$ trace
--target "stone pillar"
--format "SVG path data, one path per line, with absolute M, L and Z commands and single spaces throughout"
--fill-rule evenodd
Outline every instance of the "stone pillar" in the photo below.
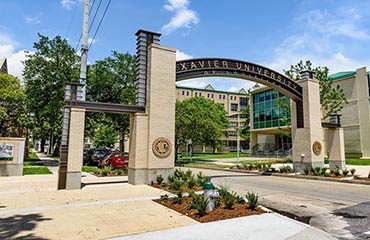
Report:
M 23 176 L 24 149 L 25 151 L 25 138 L 9 138 L 5 137 L 0 139 L 0 176 Z
M 84 131 L 85 113 L 85 109 L 71 108 L 70 113 L 70 122 L 68 146 L 68 161 L 66 177 L 66 189 L 81 189 L 81 171 L 83 160 Z
M 346 168 L 345 161 L 344 138 L 343 133 L 343 128 L 329 128 L 326 130 L 327 134 L 327 146 L 329 161 L 329 165 L 330 169 L 338 168 L 340 169 L 344 169 Z
M 156 181 L 156 176 L 160 174 L 166 179 L 168 175 L 172 174 L 174 166 L 174 156 L 175 108 L 176 54 L 176 50 L 153 43 L 148 47 L 148 54 L 146 104 L 146 114 L 135 114 L 131 115 L 131 125 L 129 163 L 128 181 L 132 184 L 148 184 Z
M 293 142 L 293 149 L 292 153 L 293 167 L 294 172 L 301 172 L 304 167 L 310 168 L 318 166 L 323 167 L 324 165 L 323 140 L 323 130 L 321 124 L 321 110 L 319 90 L 319 84 L 317 80 L 313 79 L 313 74 L 309 72 L 303 72 L 301 76 L 301 80 L 297 82 L 302 88 L 304 120 L 304 128 L 296 128 L 292 130 Z M 296 119 L 296 108 L 292 107 L 292 126 L 297 126 Z M 291 105 L 295 106 L 296 104 Z
M 250 153 L 253 154 L 252 149 L 253 151 L 253 147 L 257 144 L 257 138 L 258 140 L 257 133 L 254 131 L 250 131 Z

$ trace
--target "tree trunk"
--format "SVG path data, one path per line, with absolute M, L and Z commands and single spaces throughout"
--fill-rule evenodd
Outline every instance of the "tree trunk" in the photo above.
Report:
M 52 133 L 50 139 L 49 144 L 48 153 L 50 156 L 53 152 L 54 148 L 54 137 Z
M 40 146 L 40 152 L 44 153 L 45 147 L 45 139 L 41 139 Z

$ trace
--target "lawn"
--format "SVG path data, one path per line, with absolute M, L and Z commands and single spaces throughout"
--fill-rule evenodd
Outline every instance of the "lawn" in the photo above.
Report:
M 94 173 L 99 170 L 97 167 L 93 166 L 82 166 L 82 171 L 85 172 L 90 173 Z
M 27 167 L 23 169 L 23 175 L 27 175 L 42 174 L 52 174 L 52 172 L 46 167 Z
M 237 158 L 237 153 L 235 152 L 230 152 L 226 153 L 194 153 L 192 157 L 192 160 L 197 160 L 195 161 L 202 160 L 214 159 L 227 158 Z M 190 156 L 186 157 L 186 156 L 184 153 L 181 157 L 181 154 L 179 154 L 179 160 L 185 160 L 190 158 Z M 243 153 L 239 153 L 239 158 L 245 157 L 249 157 L 250 155 L 251 154 Z
M 39 160 L 38 156 L 35 154 L 37 153 L 31 152 L 29 155 L 28 159 L 24 161 L 24 166 L 44 166 L 43 162 Z
M 366 165 L 366 166 L 370 165 L 370 159 L 366 159 L 352 158 L 347 158 L 346 160 L 346 164 L 349 165 Z

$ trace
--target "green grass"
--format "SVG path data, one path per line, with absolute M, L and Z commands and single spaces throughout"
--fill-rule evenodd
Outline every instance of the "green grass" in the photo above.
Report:
M 27 167 L 23 169 L 23 175 L 27 175 L 42 174 L 52 174 L 52 172 L 46 167 L 33 167 L 27 168 Z
M 98 169 L 97 167 L 89 166 L 82 166 L 82 171 L 85 172 L 90 173 L 94 173 L 99 170 Z
M 39 160 L 38 156 L 35 154 L 37 153 L 31 152 L 30 151 L 28 159 Z
M 224 158 L 237 158 L 237 153 L 235 152 L 229 152 L 227 153 L 196 153 L 192 156 L 192 160 L 198 161 L 199 160 L 217 159 Z M 239 156 L 240 158 L 245 157 L 249 157 L 250 155 L 246 153 L 239 153 Z M 179 153 L 179 160 L 185 160 L 186 158 L 186 156 L 184 154 L 181 158 Z M 190 158 L 189 156 L 188 159 Z
M 213 163 L 199 162 L 190 162 L 192 163 L 188 163 L 184 164 L 184 166 L 189 167 L 201 167 L 205 168 L 220 169 L 230 168 L 230 166 L 218 164 Z
M 239 161 L 238 165 L 239 164 L 268 164 L 285 163 L 292 163 L 292 160 L 288 159 L 281 159 L 275 160 L 277 159 L 273 159 L 271 160 L 251 160 Z M 236 163 L 238 162 L 234 162 L 232 163 Z
M 367 166 L 370 165 L 370 159 L 366 159 L 352 158 L 347 158 L 346 160 L 346 164 L 349 165 L 363 165 Z

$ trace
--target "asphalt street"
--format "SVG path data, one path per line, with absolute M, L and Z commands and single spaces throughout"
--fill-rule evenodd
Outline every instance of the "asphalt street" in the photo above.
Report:
M 251 175 L 239 173 L 213 170 L 197 169 L 192 169 L 194 173 L 201 171 L 205 174 L 212 177 L 212 182 L 219 186 L 224 185 L 228 186 L 230 190 L 234 191 L 243 197 L 248 191 L 258 193 L 261 204 L 267 207 L 289 215 L 294 218 L 308 223 L 312 226 L 319 228 L 340 239 L 367 239 L 370 235 L 370 185 L 364 185 L 332 182 L 313 180 L 306 180 L 271 176 Z

